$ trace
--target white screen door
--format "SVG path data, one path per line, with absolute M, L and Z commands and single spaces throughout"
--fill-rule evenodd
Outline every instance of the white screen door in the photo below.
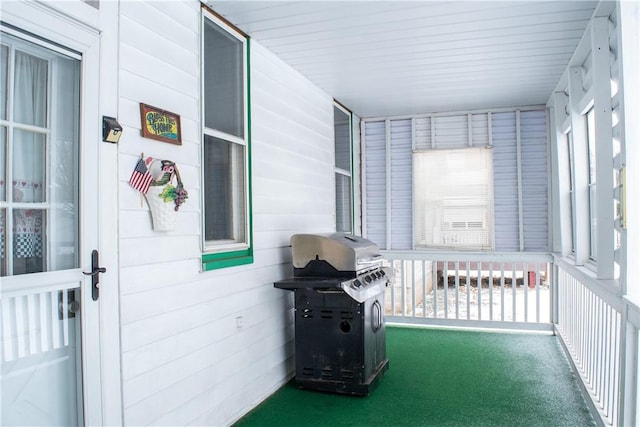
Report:
M 0 107 L 0 265 L 2 297 L 1 302 L 1 425 L 83 425 L 87 384 L 97 374 L 90 361 L 97 357 L 98 303 L 91 299 L 91 279 L 81 273 L 90 265 L 90 253 L 97 240 L 97 210 L 94 197 L 86 200 L 87 188 L 97 191 L 97 183 L 93 173 L 97 160 L 96 150 L 81 138 L 81 82 L 82 60 L 81 55 L 35 39 L 25 40 L 14 33 L 1 32 Z

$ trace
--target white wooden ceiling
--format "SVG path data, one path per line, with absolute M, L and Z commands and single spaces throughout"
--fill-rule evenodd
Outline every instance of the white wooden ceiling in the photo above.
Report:
M 545 104 L 560 78 L 597 5 L 595 1 L 304 1 L 235 1 L 208 1 L 213 9 L 278 56 L 361 117 L 396 115 Z

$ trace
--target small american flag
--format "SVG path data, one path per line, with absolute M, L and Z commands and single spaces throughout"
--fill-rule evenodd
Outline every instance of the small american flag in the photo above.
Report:
M 145 162 L 143 159 L 139 159 L 130 178 L 129 182 L 132 187 L 137 190 L 145 194 L 148 190 L 153 178 L 149 171 Z

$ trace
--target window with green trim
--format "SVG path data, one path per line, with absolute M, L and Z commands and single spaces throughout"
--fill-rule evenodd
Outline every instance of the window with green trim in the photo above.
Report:
M 202 106 L 203 138 L 202 145 L 203 253 L 202 259 L 205 270 L 249 263 L 253 261 L 251 245 L 250 188 L 250 170 L 249 166 L 250 146 L 248 87 L 248 40 L 246 36 L 207 10 L 203 8 L 202 41 Z

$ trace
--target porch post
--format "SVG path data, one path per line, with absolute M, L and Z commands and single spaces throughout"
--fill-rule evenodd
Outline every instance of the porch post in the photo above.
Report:
M 591 41 L 591 50 L 593 93 L 593 106 L 595 125 L 595 135 L 590 136 L 596 140 L 595 148 L 596 168 L 596 195 L 597 228 L 596 233 L 597 249 L 597 275 L 599 279 L 614 279 L 614 214 L 613 151 L 611 81 L 609 35 L 609 17 L 595 17 L 592 22 Z

